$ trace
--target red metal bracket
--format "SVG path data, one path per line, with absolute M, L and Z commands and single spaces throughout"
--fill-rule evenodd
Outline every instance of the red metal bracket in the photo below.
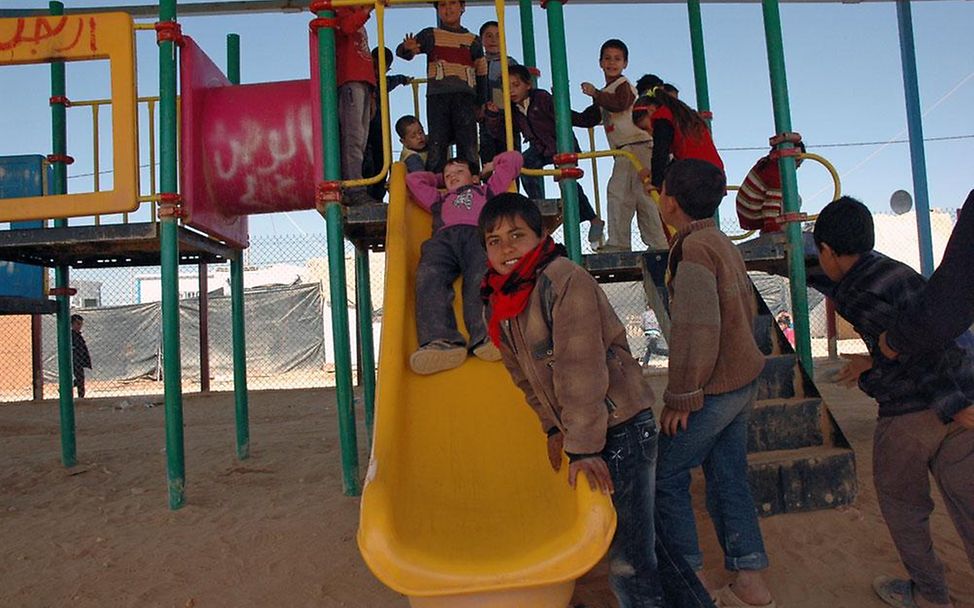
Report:
M 316 13 L 323 11 L 329 11 L 334 10 L 332 4 L 331 0 L 315 0 L 309 4 L 309 9 L 311 12 Z
M 558 153 L 553 156 L 553 162 L 556 166 L 567 165 L 577 165 L 578 159 L 578 153 Z
M 340 203 L 342 198 L 341 182 L 337 181 L 326 181 L 324 182 L 319 182 L 317 186 L 316 197 L 316 206 L 323 207 L 331 203 Z
M 542 9 L 546 9 L 549 0 L 540 0 L 540 5 Z M 567 0 L 560 0 L 563 5 L 567 3 Z
M 712 120 L 713 118 L 713 112 L 711 111 L 699 111 L 698 113 L 700 117 L 704 119 L 705 120 Z
M 61 104 L 67 107 L 71 107 L 72 103 L 67 97 L 62 95 L 63 96 L 51 96 L 49 99 L 49 105 Z
M 789 142 L 797 145 L 802 139 L 801 134 L 796 132 L 783 132 L 775 135 L 768 139 L 771 146 L 776 146 L 782 143 Z
M 777 218 L 779 226 L 789 223 L 800 223 L 808 221 L 808 214 L 801 212 L 795 212 L 791 213 L 784 213 Z
M 181 205 L 182 201 L 182 196 L 178 193 L 159 193 L 159 205 L 158 214 L 160 218 L 181 218 L 185 217 L 183 209 Z
M 800 147 L 791 147 L 793 148 L 776 149 L 771 152 L 769 156 L 771 160 L 777 160 L 782 157 L 799 157 L 802 153 Z
M 560 181 L 563 179 L 581 179 L 585 173 L 581 168 L 575 167 L 567 167 L 559 169 L 559 174 L 555 176 L 555 181 Z
M 64 287 L 66 288 L 50 288 L 47 293 L 52 296 L 73 296 L 77 294 L 77 288 Z
M 63 154 L 48 154 L 46 160 L 50 163 L 62 163 L 66 165 L 70 165 L 73 164 L 75 159 L 69 155 Z
M 154 28 L 157 33 L 157 43 L 168 41 L 174 42 L 178 46 L 182 46 L 184 42 L 181 30 L 181 25 L 175 21 L 163 21 L 154 23 Z
M 338 27 L 338 18 L 315 18 L 310 21 L 309 26 L 312 31 L 315 31 L 322 28 L 337 29 Z

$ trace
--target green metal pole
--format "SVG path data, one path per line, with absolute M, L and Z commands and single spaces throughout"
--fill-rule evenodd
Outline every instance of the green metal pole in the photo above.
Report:
M 524 65 L 536 68 L 537 64 L 532 0 L 519 0 L 519 9 L 521 29 L 522 45 L 522 60 Z M 536 76 L 534 79 L 536 84 Z
M 352 391 L 350 346 L 342 217 L 341 205 L 335 201 L 330 201 L 320 210 L 326 221 L 333 337 L 335 356 L 339 427 L 343 478 L 343 490 L 346 495 L 355 496 L 360 493 L 360 482 L 358 476 L 358 454 Z M 324 181 L 337 182 L 341 177 L 336 70 L 335 33 L 333 29 L 325 27 L 318 30 L 319 74 L 321 85 L 321 109 L 324 169 Z M 323 10 L 318 12 L 319 18 L 335 18 L 334 10 Z
M 230 275 L 234 384 L 236 436 L 236 445 L 237 457 L 242 460 L 249 458 L 249 411 L 246 360 L 244 284 L 243 251 L 236 251 L 230 261 Z M 227 75 L 231 83 L 240 85 L 240 38 L 238 34 L 227 34 Z
M 178 270 L 178 227 L 175 216 L 160 215 L 163 340 L 163 365 L 168 492 L 169 507 L 173 510 L 181 508 L 185 501 L 185 480 L 179 315 Z M 160 41 L 159 46 L 160 110 L 160 188 L 162 193 L 176 193 L 178 189 L 177 178 L 176 51 L 176 44 L 172 41 Z M 160 22 L 176 21 L 176 0 L 160 0 Z
M 709 116 L 711 111 L 710 103 L 702 20 L 701 4 L 700 0 L 687 0 L 688 13 L 695 85 L 697 109 L 708 116 L 705 120 L 712 132 L 712 120 Z M 714 219 L 720 227 L 719 208 L 715 211 Z
M 792 314 L 795 325 L 796 345 L 799 359 L 809 377 L 813 377 L 813 371 L 810 336 L 803 237 L 800 223 L 790 221 L 786 227 Z M 781 26 L 778 0 L 762 0 L 775 126 L 777 133 L 791 132 L 791 121 Z M 791 156 L 782 156 L 778 161 L 781 174 L 784 208 L 786 213 L 796 213 L 800 210 L 795 159 Z M 794 147 L 791 143 L 778 144 L 777 149 L 782 150 Z
M 571 120 L 571 107 L 564 19 L 563 3 L 558 0 L 550 0 L 546 6 L 551 63 L 552 83 L 552 90 L 556 116 L 556 138 L 558 153 L 574 153 L 574 143 Z M 577 263 L 581 262 L 581 243 L 579 225 L 579 204 L 575 179 L 562 179 L 559 183 L 561 188 L 563 207 L 563 223 L 566 247 L 570 258 Z
M 358 342 L 361 355 L 360 363 L 361 367 L 360 372 L 363 393 L 365 424 L 370 447 L 374 417 L 375 381 L 375 360 L 373 336 L 369 253 L 367 249 L 356 248 L 355 266 L 356 274 L 356 296 L 358 329 Z
M 62 455 L 62 462 L 65 467 L 73 467 L 76 463 L 76 442 L 73 391 L 73 360 L 72 337 L 70 323 L 70 299 L 66 291 L 69 286 L 69 267 L 59 265 L 55 270 L 55 284 L 59 294 L 56 298 L 57 302 L 57 329 L 60 427 Z M 66 106 L 62 103 L 52 103 L 51 107 L 52 119 L 52 152 L 56 155 L 66 155 Z M 63 61 L 51 61 L 51 96 L 65 96 L 66 91 L 65 76 L 65 65 Z M 55 162 L 52 167 L 53 179 L 51 194 L 67 194 L 67 165 L 63 162 Z M 64 14 L 64 4 L 59 1 L 50 1 L 49 6 L 51 15 L 59 16 Z M 55 219 L 54 227 L 68 227 L 67 219 Z
M 907 115 L 914 193 L 916 204 L 916 215 L 921 273 L 928 278 L 934 270 L 930 211 L 920 102 L 911 6 L 909 0 L 897 0 L 896 4 Z

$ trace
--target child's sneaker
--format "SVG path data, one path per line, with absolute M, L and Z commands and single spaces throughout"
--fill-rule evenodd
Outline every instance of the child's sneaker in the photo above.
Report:
M 501 354 L 498 348 L 497 348 L 489 338 L 473 349 L 473 354 L 480 359 L 489 362 L 495 362 L 501 360 Z
M 590 221 L 590 225 L 588 235 L 588 240 L 594 249 L 597 248 L 601 241 L 604 233 L 605 222 L 597 217 Z
M 420 348 L 411 355 L 409 362 L 410 367 L 415 374 L 428 375 L 455 368 L 463 364 L 467 356 L 467 350 L 464 346 L 460 346 L 441 340 L 437 340 Z

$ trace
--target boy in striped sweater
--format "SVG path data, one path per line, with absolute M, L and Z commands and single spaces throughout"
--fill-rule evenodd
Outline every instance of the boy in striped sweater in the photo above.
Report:
M 427 28 L 414 35 L 409 33 L 397 48 L 396 55 L 408 61 L 420 54 L 427 54 L 427 116 L 429 132 L 427 170 L 434 173 L 441 173 L 446 164 L 448 145 L 456 143 L 457 156 L 477 166 L 479 159 L 477 143 L 477 117 L 481 115 L 488 96 L 487 64 L 480 38 L 461 26 L 460 21 L 465 8 L 464 0 L 441 0 L 435 4 L 440 26 Z

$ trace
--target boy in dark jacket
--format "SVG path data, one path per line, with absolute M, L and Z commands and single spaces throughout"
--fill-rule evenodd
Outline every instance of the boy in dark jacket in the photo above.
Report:
M 851 323 L 869 348 L 869 355 L 853 356 L 837 378 L 838 382 L 857 382 L 861 390 L 878 401 L 879 415 L 874 437 L 873 472 L 879 506 L 910 580 L 880 576 L 873 581 L 874 590 L 884 601 L 895 606 L 951 606 L 943 565 L 935 552 L 929 529 L 929 516 L 933 509 L 929 480 L 931 473 L 939 485 L 949 514 L 965 546 L 972 568 L 974 564 L 974 408 L 974 356 L 953 342 L 920 356 L 903 355 L 891 361 L 879 349 L 879 337 L 901 313 L 919 300 L 926 284 L 922 276 L 906 265 L 874 251 L 874 228 L 871 214 L 862 202 L 843 196 L 822 209 L 813 231 L 823 271 L 835 284 L 831 294 L 838 313 Z
M 541 215 L 534 203 L 522 195 L 507 192 L 490 200 L 481 212 L 479 225 L 490 265 L 481 291 L 489 310 L 488 332 L 511 376 L 540 420 L 552 469 L 561 470 L 563 450 L 569 457 L 568 483 L 574 486 L 579 472 L 584 472 L 591 487 L 612 495 L 619 521 L 609 552 L 611 586 L 621 606 L 711 606 L 710 599 L 683 561 L 671 551 L 653 551 L 657 538 L 653 520 L 654 476 L 657 432 L 651 406 L 655 398 L 629 348 L 626 331 L 600 286 L 587 271 L 564 257 L 564 249 L 543 233 Z
M 553 163 L 553 157 L 557 153 L 554 105 L 552 95 L 547 91 L 534 88 L 530 72 L 526 66 L 514 65 L 508 69 L 512 110 L 512 120 L 516 131 L 520 133 L 529 146 L 524 153 L 524 167 L 530 169 L 541 169 Z M 594 248 L 598 246 L 602 238 L 605 222 L 597 217 L 580 184 L 576 182 L 579 204 L 580 222 L 590 221 L 588 239 Z M 485 120 L 488 129 L 499 139 L 504 140 L 504 110 L 495 103 L 488 103 Z M 545 199 L 543 177 L 526 175 L 521 177 L 526 195 L 533 199 Z M 576 152 L 581 151 L 576 139 L 573 146 Z

